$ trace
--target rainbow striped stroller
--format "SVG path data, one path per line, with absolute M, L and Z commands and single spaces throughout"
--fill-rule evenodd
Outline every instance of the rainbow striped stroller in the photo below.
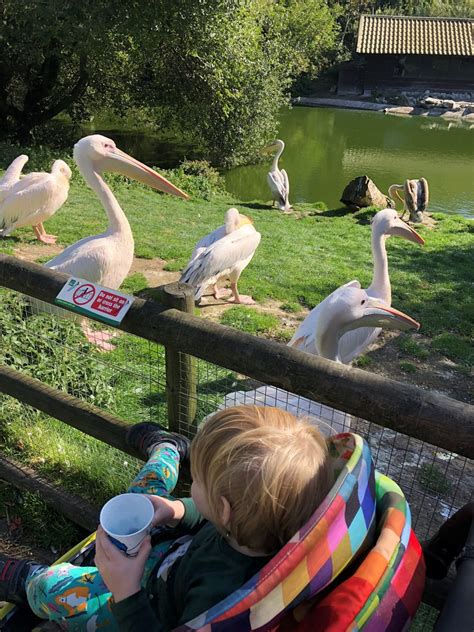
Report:
M 340 632 L 348 630 L 370 632 L 400 632 L 407 629 L 421 601 L 424 584 L 424 564 L 420 545 L 411 527 L 409 507 L 399 487 L 387 477 L 375 471 L 368 446 L 360 436 L 345 432 L 329 439 L 330 454 L 333 462 L 335 483 L 327 497 L 308 522 L 259 573 L 227 598 L 185 625 L 178 627 L 175 632 L 244 632 L 248 631 L 267 632 Z M 0 631 L 5 632 L 20 632 L 32 629 L 37 621 L 31 613 L 8 605 L 0 613 Z M 93 554 L 93 535 L 60 560 L 76 564 L 89 564 Z

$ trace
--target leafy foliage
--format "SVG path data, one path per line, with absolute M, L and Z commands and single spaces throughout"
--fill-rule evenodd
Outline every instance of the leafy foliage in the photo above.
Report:
M 122 115 L 134 109 L 147 112 L 158 128 L 179 129 L 207 148 L 218 162 L 230 164 L 244 161 L 274 135 L 278 110 L 287 101 L 291 83 L 301 72 L 316 73 L 323 64 L 326 52 L 334 45 L 337 25 L 324 0 L 181 0 L 171 3 L 160 0 L 149 4 L 136 0 L 87 0 L 73 5 L 55 0 L 26 0 L 19 12 L 16 0 L 2 2 L 0 27 L 0 115 L 3 136 L 13 136 L 25 141 L 36 128 L 65 111 L 75 120 L 89 118 L 90 112 L 105 108 Z
M 25 300 L 10 292 L 2 291 L 0 313 L 0 340 L 5 341 L 0 346 L 0 363 L 30 374 L 34 377 L 54 387 L 101 407 L 108 407 L 114 399 L 113 392 L 109 377 L 104 374 L 103 367 L 97 360 L 97 352 L 86 340 L 77 324 L 69 320 L 55 319 L 46 313 L 29 315 L 30 307 Z M 78 349 L 80 353 L 69 353 L 68 348 Z M 37 335 L 38 330 L 42 332 L 41 336 Z

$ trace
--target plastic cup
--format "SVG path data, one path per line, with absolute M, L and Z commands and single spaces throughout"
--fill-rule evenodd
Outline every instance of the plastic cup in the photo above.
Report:
M 154 514 L 154 507 L 150 499 L 144 494 L 126 493 L 111 498 L 102 508 L 100 515 L 100 524 L 112 542 L 129 557 L 137 555 L 139 547 L 146 535 L 150 532 L 151 524 Z

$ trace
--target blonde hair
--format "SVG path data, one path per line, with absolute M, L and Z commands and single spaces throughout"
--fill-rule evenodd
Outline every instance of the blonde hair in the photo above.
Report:
M 227 530 L 239 545 L 270 553 L 279 549 L 304 525 L 328 492 L 331 484 L 328 454 L 325 439 L 316 427 L 279 408 L 251 406 L 238 406 L 219 411 L 201 426 L 191 446 L 191 470 L 193 478 L 203 485 L 211 513 L 211 520 L 216 526 Z M 229 526 L 220 524 L 221 496 L 230 501 L 231 517 Z

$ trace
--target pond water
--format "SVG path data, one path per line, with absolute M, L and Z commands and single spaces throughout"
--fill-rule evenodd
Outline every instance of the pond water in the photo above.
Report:
M 405 179 L 425 177 L 428 181 L 430 190 L 429 210 L 460 214 L 474 218 L 474 129 L 463 123 L 450 123 L 435 117 L 402 117 L 373 112 L 327 108 L 296 107 L 282 113 L 278 136 L 287 144 L 280 160 L 280 167 L 287 169 L 290 185 L 290 203 L 323 201 L 330 209 L 342 206 L 339 200 L 346 184 L 357 175 L 368 175 L 385 194 L 392 183 L 403 183 Z M 270 199 L 266 176 L 272 159 L 263 164 L 235 168 L 226 174 L 227 189 L 243 200 Z
M 282 111 L 278 136 L 285 141 L 286 147 L 279 164 L 288 172 L 290 183 L 290 199 L 291 203 L 323 201 L 330 209 L 342 206 L 339 200 L 345 185 L 356 176 L 368 175 L 384 193 L 392 183 L 403 183 L 406 178 L 427 178 L 430 189 L 429 211 L 440 211 L 474 217 L 474 127 L 433 117 L 401 117 L 374 112 L 326 108 L 297 107 Z M 146 130 L 117 129 L 112 126 L 98 125 L 82 129 L 84 133 L 102 132 L 112 137 L 121 148 L 147 164 L 170 168 L 185 158 L 192 159 L 204 157 L 190 144 L 166 141 Z M 227 189 L 243 201 L 270 198 L 266 177 L 271 161 L 271 156 L 264 163 L 236 168 L 225 173 Z

